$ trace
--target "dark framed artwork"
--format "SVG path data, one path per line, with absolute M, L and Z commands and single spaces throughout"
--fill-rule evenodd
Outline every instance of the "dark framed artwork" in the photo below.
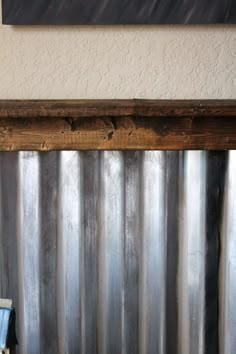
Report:
M 231 23 L 236 23 L 236 0 L 2 0 L 3 16 L 3 24 L 27 25 L 50 24 L 186 24 Z

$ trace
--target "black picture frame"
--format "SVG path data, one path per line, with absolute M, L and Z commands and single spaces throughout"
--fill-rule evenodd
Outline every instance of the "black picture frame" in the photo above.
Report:
M 143 0 L 52 0 L 2 0 L 3 24 L 22 25 L 57 25 L 61 24 L 68 25 L 86 24 L 95 25 L 100 25 L 104 24 L 109 25 L 113 24 L 117 25 L 128 24 L 210 24 L 219 23 L 236 24 L 236 0 Z

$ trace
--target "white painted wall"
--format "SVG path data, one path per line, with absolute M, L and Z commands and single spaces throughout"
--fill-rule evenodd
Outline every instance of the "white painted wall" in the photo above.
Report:
M 89 98 L 157 98 L 161 99 L 214 98 L 236 98 L 236 26 L 109 26 L 84 27 L 78 26 L 24 27 L 4 26 L 0 25 L 0 99 L 17 99 Z

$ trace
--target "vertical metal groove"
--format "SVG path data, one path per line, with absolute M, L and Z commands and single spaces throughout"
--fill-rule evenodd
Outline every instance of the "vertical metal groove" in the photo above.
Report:
M 123 157 L 120 152 L 103 152 L 101 155 L 101 182 L 100 191 L 101 189 L 100 199 L 99 252 L 99 282 L 98 299 L 99 312 L 98 325 L 99 347 L 99 352 L 106 354 L 120 354 L 122 351 L 122 296 L 123 274 L 123 232 L 124 225 L 123 214 L 124 210 L 123 195 L 123 180 L 124 176 Z
M 58 161 L 58 154 L 55 152 L 51 152 L 47 154 L 40 154 L 40 174 L 41 196 L 41 233 L 40 240 L 41 238 L 40 259 L 40 314 L 41 318 L 40 322 L 41 328 L 41 335 L 40 340 L 42 353 L 48 352 L 58 353 L 58 347 L 57 326 L 55 326 L 55 319 L 57 319 L 57 308 L 56 304 L 57 300 L 57 285 L 56 281 L 57 259 L 57 205 L 58 175 L 57 165 Z
M 17 179 L 16 175 L 17 169 L 17 153 L 8 154 L 3 152 L 0 156 L 0 260 L 1 264 L 0 268 L 1 272 L 0 281 L 0 289 L 2 297 L 11 297 L 16 305 L 18 304 L 18 278 L 16 269 L 17 261 L 17 247 L 16 216 L 17 207 L 16 203 Z
M 181 195 L 183 199 L 180 205 L 179 232 L 180 246 L 179 269 L 179 294 L 178 298 L 179 304 L 179 352 L 183 354 L 204 354 L 204 309 L 205 287 L 204 279 L 205 275 L 205 256 L 206 248 L 205 241 L 206 235 L 205 224 L 206 202 L 206 153 L 197 151 L 184 152 L 182 183 Z
M 234 354 L 236 350 L 235 330 L 236 326 L 236 313 L 234 309 L 234 299 L 236 295 L 235 227 L 236 153 L 191 151 L 182 152 L 144 151 L 114 151 L 90 152 L 62 151 L 47 153 L 25 152 L 0 154 L 0 296 L 13 298 L 17 310 L 19 345 L 18 354 L 29 354 L 45 352 L 51 354 L 201 354 Z
M 236 298 L 236 201 L 235 197 L 236 185 L 236 151 L 230 151 L 229 153 L 227 173 L 224 194 L 224 204 L 222 228 L 221 241 L 221 258 L 220 281 L 220 317 L 219 330 L 221 335 L 220 338 L 220 354 L 232 354 L 236 352 L 236 335 L 235 337 L 236 323 L 235 298 Z
M 59 271 L 57 280 L 58 284 L 58 293 L 60 297 L 57 310 L 60 317 L 61 325 L 59 329 L 59 336 L 61 340 L 59 351 L 62 353 L 68 353 L 80 351 L 81 340 L 80 335 L 81 330 L 80 325 L 81 310 L 80 305 L 81 288 L 80 285 L 80 264 L 82 229 L 82 208 L 81 204 L 82 200 L 81 161 L 79 152 L 60 152 L 59 196 L 58 235 L 59 239 L 58 250 L 58 267 Z
M 220 252 L 220 237 L 222 214 L 223 191 L 224 187 L 227 158 L 227 152 L 223 151 L 212 151 L 207 153 L 207 177 L 206 196 L 207 200 L 206 217 L 206 242 L 205 265 L 205 308 L 204 312 L 205 322 L 205 353 L 210 354 L 219 353 L 219 334 L 218 330 L 219 306 L 219 296 L 218 292 L 219 288 L 219 274 Z
M 139 289 L 140 267 L 140 224 L 140 212 L 139 208 L 140 204 L 140 172 L 141 156 L 140 152 L 126 152 L 124 155 L 125 178 L 124 183 L 124 208 L 125 221 L 124 244 L 124 320 L 123 318 L 124 325 L 123 330 L 124 342 L 123 354 L 139 354 L 139 348 L 138 342 L 139 334 Z
M 39 155 L 35 152 L 20 152 L 19 155 L 19 205 L 18 203 L 19 221 L 18 236 L 19 276 L 21 280 L 19 288 L 21 308 L 22 324 L 22 328 L 20 336 L 23 346 L 23 353 L 29 353 L 36 354 L 41 351 L 40 342 L 40 285 L 39 281 L 40 271 L 39 263 L 40 237 L 40 225 L 41 221 L 40 214 L 40 194 Z
M 83 297 L 81 305 L 82 317 L 82 331 L 81 336 L 82 346 L 81 353 L 92 354 L 96 353 L 97 345 L 97 297 L 98 275 L 97 263 L 98 231 L 98 210 L 99 178 L 99 152 L 83 152 L 83 166 L 84 170 L 83 179 L 84 207 L 84 232 L 82 252 L 83 252 L 83 275 L 81 280 L 83 285 L 82 284 Z
M 143 205 L 142 214 L 142 248 L 141 268 L 140 291 L 141 300 L 140 305 L 140 312 L 141 316 L 140 321 L 140 350 L 142 354 L 165 353 L 165 296 L 166 256 L 166 233 L 165 196 L 165 152 L 144 152 L 143 158 L 142 175 L 142 201 Z
M 180 248 L 178 237 L 178 210 L 179 194 L 179 177 L 177 171 L 179 171 L 179 152 L 169 151 L 171 152 L 167 152 L 166 160 L 166 228 L 167 241 L 166 260 L 166 277 L 165 281 L 166 289 L 166 319 L 165 317 L 166 325 L 166 354 L 177 354 L 178 350 L 178 279 L 177 274 L 179 255 L 179 246 Z M 171 337 L 171 341 L 167 339 Z

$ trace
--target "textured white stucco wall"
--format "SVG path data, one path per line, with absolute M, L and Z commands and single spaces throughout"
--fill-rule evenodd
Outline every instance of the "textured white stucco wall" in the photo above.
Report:
M 57 99 L 74 98 L 181 98 L 236 98 L 236 26 L 157 26 L 75 27 L 15 27 L 0 25 L 0 99 L 22 98 Z

